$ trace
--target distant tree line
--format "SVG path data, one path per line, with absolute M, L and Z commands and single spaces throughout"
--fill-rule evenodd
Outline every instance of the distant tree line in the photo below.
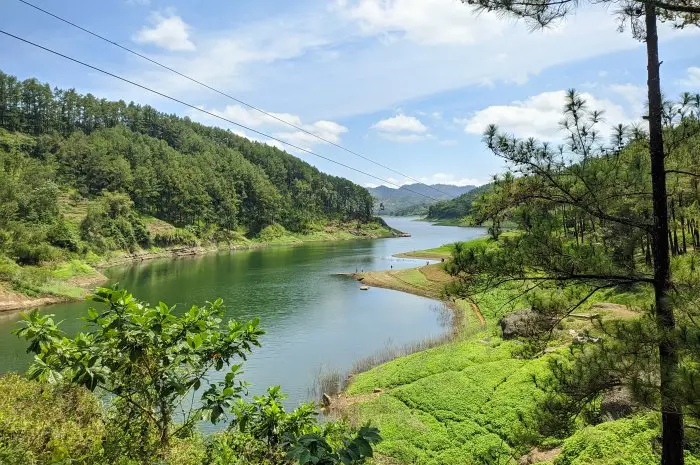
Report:
M 434 220 L 453 219 L 461 219 L 469 216 L 472 212 L 473 202 L 492 190 L 493 186 L 491 183 L 478 187 L 453 199 L 445 200 L 436 203 L 428 207 L 427 217 Z

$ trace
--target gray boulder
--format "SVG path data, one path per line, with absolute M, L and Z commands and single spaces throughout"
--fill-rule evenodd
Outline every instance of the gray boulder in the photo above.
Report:
M 522 309 L 504 316 L 499 322 L 502 332 L 502 337 L 507 340 L 519 337 L 529 337 L 537 335 L 543 329 L 547 327 L 547 319 L 529 309 Z
M 634 400 L 631 391 L 625 387 L 619 387 L 605 393 L 601 399 L 600 412 L 602 417 L 611 420 L 615 420 L 629 416 L 637 410 L 638 405 Z

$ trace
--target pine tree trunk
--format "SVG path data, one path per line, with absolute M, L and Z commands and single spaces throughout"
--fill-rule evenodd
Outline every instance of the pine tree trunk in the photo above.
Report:
M 568 231 L 566 221 L 566 211 L 565 207 L 562 207 L 562 222 L 563 226 L 564 236 L 566 239 L 568 236 Z
M 673 235 L 672 233 L 673 240 L 673 247 L 672 251 L 674 256 L 679 255 L 680 253 L 680 249 L 678 240 L 676 216 L 675 199 L 671 199 L 671 221 L 673 225 Z
M 686 222 L 684 216 L 680 215 L 680 220 L 682 239 L 682 253 L 685 254 L 687 253 L 686 230 Z
M 683 200 L 682 191 L 680 191 L 678 195 L 678 207 L 680 210 L 680 226 L 682 237 L 682 249 L 679 250 L 683 254 L 687 254 L 686 230 L 686 220 L 684 214 L 683 205 L 684 207 Z
M 654 223 L 652 233 L 653 247 L 655 304 L 656 321 L 662 335 L 659 345 L 660 365 L 660 390 L 662 413 L 662 465 L 684 465 L 683 451 L 684 431 L 682 412 L 675 400 L 672 382 L 678 367 L 679 361 L 675 339 L 672 334 L 675 328 L 675 321 L 669 295 L 671 281 L 669 248 L 667 247 L 668 227 L 668 210 L 662 124 L 662 101 L 660 83 L 660 66 L 658 53 L 657 15 L 654 4 L 646 3 L 645 8 L 649 112 L 649 130 Z

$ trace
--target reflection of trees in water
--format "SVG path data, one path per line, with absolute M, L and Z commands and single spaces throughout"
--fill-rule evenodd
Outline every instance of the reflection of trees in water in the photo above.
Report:
M 453 330 L 458 323 L 460 319 L 458 316 L 458 311 L 450 308 L 444 303 L 439 304 L 431 305 L 431 311 L 435 312 L 436 314 L 439 325 L 443 328 Z

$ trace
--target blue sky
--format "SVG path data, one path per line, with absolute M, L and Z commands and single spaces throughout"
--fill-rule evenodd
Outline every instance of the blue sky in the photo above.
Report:
M 32 0 L 35 4 L 84 26 L 333 141 L 424 182 L 482 183 L 502 170 L 502 163 L 482 146 L 480 132 L 491 121 L 518 135 L 557 140 L 557 126 L 564 90 L 572 87 L 586 93 L 591 105 L 606 111 L 608 124 L 637 122 L 643 110 L 646 59 L 642 45 L 631 38 L 630 32 L 618 33 L 616 20 L 600 6 L 580 9 L 575 16 L 547 31 L 532 32 L 523 24 L 486 15 L 476 15 L 456 0 L 268 0 L 228 1 L 142 0 L 64 1 Z M 206 109 L 401 185 L 409 180 L 259 114 L 59 22 L 15 0 L 3 0 L 0 28 L 152 87 Z M 112 99 L 134 100 L 207 123 L 225 126 L 223 122 L 2 36 L 0 40 L 0 69 L 21 78 L 36 77 L 51 84 Z M 665 93 L 672 97 L 684 90 L 700 92 L 700 29 L 681 31 L 661 28 L 662 79 Z M 378 181 L 301 152 L 288 150 L 323 170 L 365 185 L 377 185 Z

